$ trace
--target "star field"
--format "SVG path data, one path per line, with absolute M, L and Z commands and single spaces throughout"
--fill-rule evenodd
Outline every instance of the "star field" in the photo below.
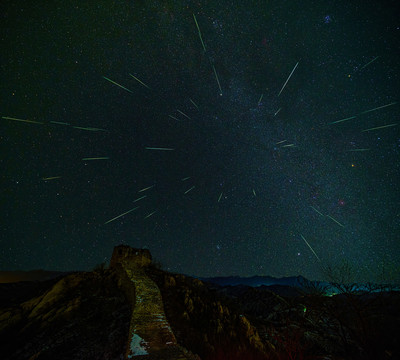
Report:
M 200 276 L 239 275 L 304 276 L 311 279 L 324 279 L 323 266 L 351 265 L 353 281 L 398 281 L 400 277 L 400 161 L 399 80 L 400 26 L 394 1 L 338 3 L 270 1 L 262 5 L 257 1 L 229 2 L 174 0 L 85 4 L 75 1 L 48 4 L 2 1 L 0 129 L 2 181 L 1 202 L 0 270 L 45 268 L 55 270 L 91 269 L 99 262 L 109 261 L 113 246 L 123 243 L 135 247 L 147 247 L 166 270 Z

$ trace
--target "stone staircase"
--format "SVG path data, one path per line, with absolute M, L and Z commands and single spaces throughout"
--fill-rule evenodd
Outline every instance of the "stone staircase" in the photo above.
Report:
M 125 269 L 128 276 L 134 284 L 136 292 L 136 301 L 131 320 L 130 331 L 131 340 L 127 355 L 127 359 L 147 359 L 184 360 L 189 359 L 187 352 L 182 347 L 178 345 L 175 337 L 165 316 L 161 294 L 157 285 L 147 276 L 141 267 L 136 269 Z

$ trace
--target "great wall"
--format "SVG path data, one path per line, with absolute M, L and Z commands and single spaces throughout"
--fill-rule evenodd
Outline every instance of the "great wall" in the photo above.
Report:
M 129 336 L 127 350 L 125 357 L 127 359 L 149 359 L 182 360 L 193 359 L 184 348 L 178 344 L 165 315 L 163 303 L 160 291 L 157 285 L 145 274 L 145 268 L 151 264 L 152 258 L 150 252 L 145 249 L 135 249 L 125 245 L 115 246 L 110 263 L 110 268 L 119 271 L 121 275 L 121 279 L 120 286 L 126 294 L 132 305 L 132 314 L 130 322 Z

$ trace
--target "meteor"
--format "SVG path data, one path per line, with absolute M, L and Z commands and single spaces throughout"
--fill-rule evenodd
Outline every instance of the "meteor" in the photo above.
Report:
M 287 84 L 292 75 L 297 67 L 299 63 L 300 62 L 297 62 L 289 76 L 282 87 L 278 95 L 278 98 L 282 92 Z

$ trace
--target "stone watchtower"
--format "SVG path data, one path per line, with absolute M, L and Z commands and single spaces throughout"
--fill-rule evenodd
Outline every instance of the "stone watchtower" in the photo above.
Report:
M 152 257 L 150 251 L 146 249 L 140 249 L 132 248 L 126 245 L 121 245 L 114 247 L 114 249 L 110 263 L 110 268 L 114 267 L 118 264 L 122 265 L 123 269 L 136 269 L 146 267 L 152 263 Z

